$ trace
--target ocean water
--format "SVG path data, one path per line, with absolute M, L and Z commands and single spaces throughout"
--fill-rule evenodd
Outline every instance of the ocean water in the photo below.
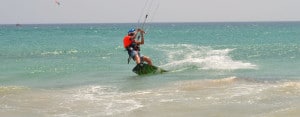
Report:
M 141 48 L 141 53 L 151 58 L 154 64 L 169 71 L 163 74 L 138 76 L 130 70 L 136 65 L 133 61 L 127 65 L 127 52 L 123 49 L 122 41 L 128 30 L 137 24 L 42 24 L 17 26 L 13 25 L 0 25 L 0 115 L 8 117 L 21 116 L 42 116 L 77 117 L 82 116 L 97 117 L 101 116 L 134 117 L 163 117 L 167 116 L 176 117 L 188 116 L 221 117 L 300 117 L 300 22 L 228 22 L 226 23 L 155 23 L 146 25 L 145 43 Z

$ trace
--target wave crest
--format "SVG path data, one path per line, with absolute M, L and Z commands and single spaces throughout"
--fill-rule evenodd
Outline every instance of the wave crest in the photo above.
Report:
M 197 46 L 188 44 L 173 44 L 169 45 L 159 45 L 160 52 L 161 51 L 162 51 L 166 53 L 168 63 L 161 66 L 177 70 L 180 69 L 187 69 L 191 67 L 193 68 L 202 69 L 224 70 L 248 69 L 256 69 L 256 65 L 253 64 L 248 62 L 245 62 L 237 60 L 233 60 L 229 54 L 231 52 L 236 49 L 213 49 L 210 47 Z

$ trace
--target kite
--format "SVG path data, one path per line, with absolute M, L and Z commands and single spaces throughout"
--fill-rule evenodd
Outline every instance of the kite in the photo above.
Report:
M 60 2 L 58 0 L 54 0 L 56 4 L 60 6 Z

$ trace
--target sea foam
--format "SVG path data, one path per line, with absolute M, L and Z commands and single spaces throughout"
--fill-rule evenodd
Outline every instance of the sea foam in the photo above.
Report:
M 228 49 L 230 48 L 222 49 L 214 49 L 210 47 L 199 46 L 188 44 L 173 44 L 169 45 L 159 45 L 159 49 L 165 53 L 167 57 L 167 64 L 162 65 L 162 67 L 170 68 L 175 70 L 182 69 L 186 69 L 192 67 L 192 68 L 203 69 L 225 70 L 247 69 L 256 69 L 257 67 L 256 65 L 248 62 L 245 62 L 241 60 L 233 60 L 229 53 L 235 50 L 236 49 Z

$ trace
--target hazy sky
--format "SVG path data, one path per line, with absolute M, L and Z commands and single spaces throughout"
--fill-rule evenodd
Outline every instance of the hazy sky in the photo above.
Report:
M 154 0 L 151 6 L 149 0 L 147 10 L 143 10 L 147 0 L 57 0 L 62 4 L 57 5 L 54 0 L 0 0 L 0 24 L 31 23 L 94 23 L 137 22 L 140 16 L 142 11 L 148 11 L 153 13 L 148 17 L 153 18 L 151 22 L 199 22 L 222 21 L 300 21 L 300 0 Z

